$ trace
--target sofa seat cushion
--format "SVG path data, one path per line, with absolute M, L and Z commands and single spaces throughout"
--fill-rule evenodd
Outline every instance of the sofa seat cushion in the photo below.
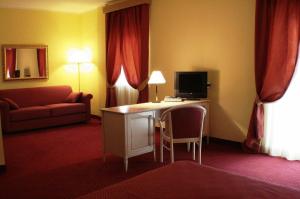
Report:
M 28 107 L 20 108 L 16 110 L 12 110 L 9 112 L 10 116 L 10 120 L 13 121 L 20 121 L 33 119 L 40 118 L 50 117 L 50 110 L 48 107 L 44 106 L 31 106 L 33 107 Z
M 81 113 L 86 112 L 86 107 L 84 103 L 61 103 L 57 104 L 53 104 L 47 105 L 45 106 L 51 110 L 51 115 L 54 116 L 59 116 L 64 115 L 77 113 Z

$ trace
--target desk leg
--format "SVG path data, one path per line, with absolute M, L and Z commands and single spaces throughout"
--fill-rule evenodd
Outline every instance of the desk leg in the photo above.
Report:
M 156 163 L 156 140 L 155 142 L 156 138 L 156 134 L 155 136 L 156 131 L 155 126 L 156 128 L 155 124 L 156 120 L 155 119 L 155 115 L 153 118 L 153 150 L 154 160 Z
M 188 142 L 187 145 L 187 151 L 190 152 L 190 142 Z
M 128 170 L 128 158 L 126 156 L 124 159 L 124 165 L 126 174 Z

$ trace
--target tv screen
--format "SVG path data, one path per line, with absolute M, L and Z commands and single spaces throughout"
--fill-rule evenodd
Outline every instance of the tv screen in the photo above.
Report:
M 180 97 L 184 98 L 191 99 L 207 98 L 207 72 L 199 71 L 192 71 L 190 72 L 176 72 L 175 79 L 175 85 L 176 97 Z

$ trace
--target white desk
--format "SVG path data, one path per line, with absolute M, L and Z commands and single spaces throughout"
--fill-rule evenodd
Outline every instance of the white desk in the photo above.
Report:
M 128 168 L 128 158 L 132 157 L 153 151 L 154 156 L 154 160 L 156 160 L 155 143 L 154 135 L 155 129 L 155 119 L 159 117 L 160 113 L 164 110 L 171 107 L 187 104 L 200 104 L 208 110 L 204 124 L 204 130 L 203 134 L 209 137 L 209 100 L 196 100 L 194 101 L 172 102 L 150 103 L 152 102 L 146 103 L 130 105 L 107 108 L 101 109 L 102 113 L 103 150 L 103 158 L 105 162 L 105 154 L 110 153 L 124 158 L 125 172 Z

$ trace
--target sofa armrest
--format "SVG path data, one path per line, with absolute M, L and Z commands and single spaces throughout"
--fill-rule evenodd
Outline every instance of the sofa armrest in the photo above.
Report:
M 90 101 L 93 97 L 93 96 L 94 95 L 90 94 L 83 93 L 80 100 L 81 103 L 89 103 Z
M 92 96 L 94 95 L 90 94 L 83 93 L 79 102 L 84 103 L 86 106 L 86 120 L 90 120 L 91 112 L 91 99 L 94 97 Z
M 9 104 L 6 102 L 2 100 L 0 100 L 0 107 L 1 119 L 2 129 L 5 133 L 7 129 L 8 128 L 9 118 Z

